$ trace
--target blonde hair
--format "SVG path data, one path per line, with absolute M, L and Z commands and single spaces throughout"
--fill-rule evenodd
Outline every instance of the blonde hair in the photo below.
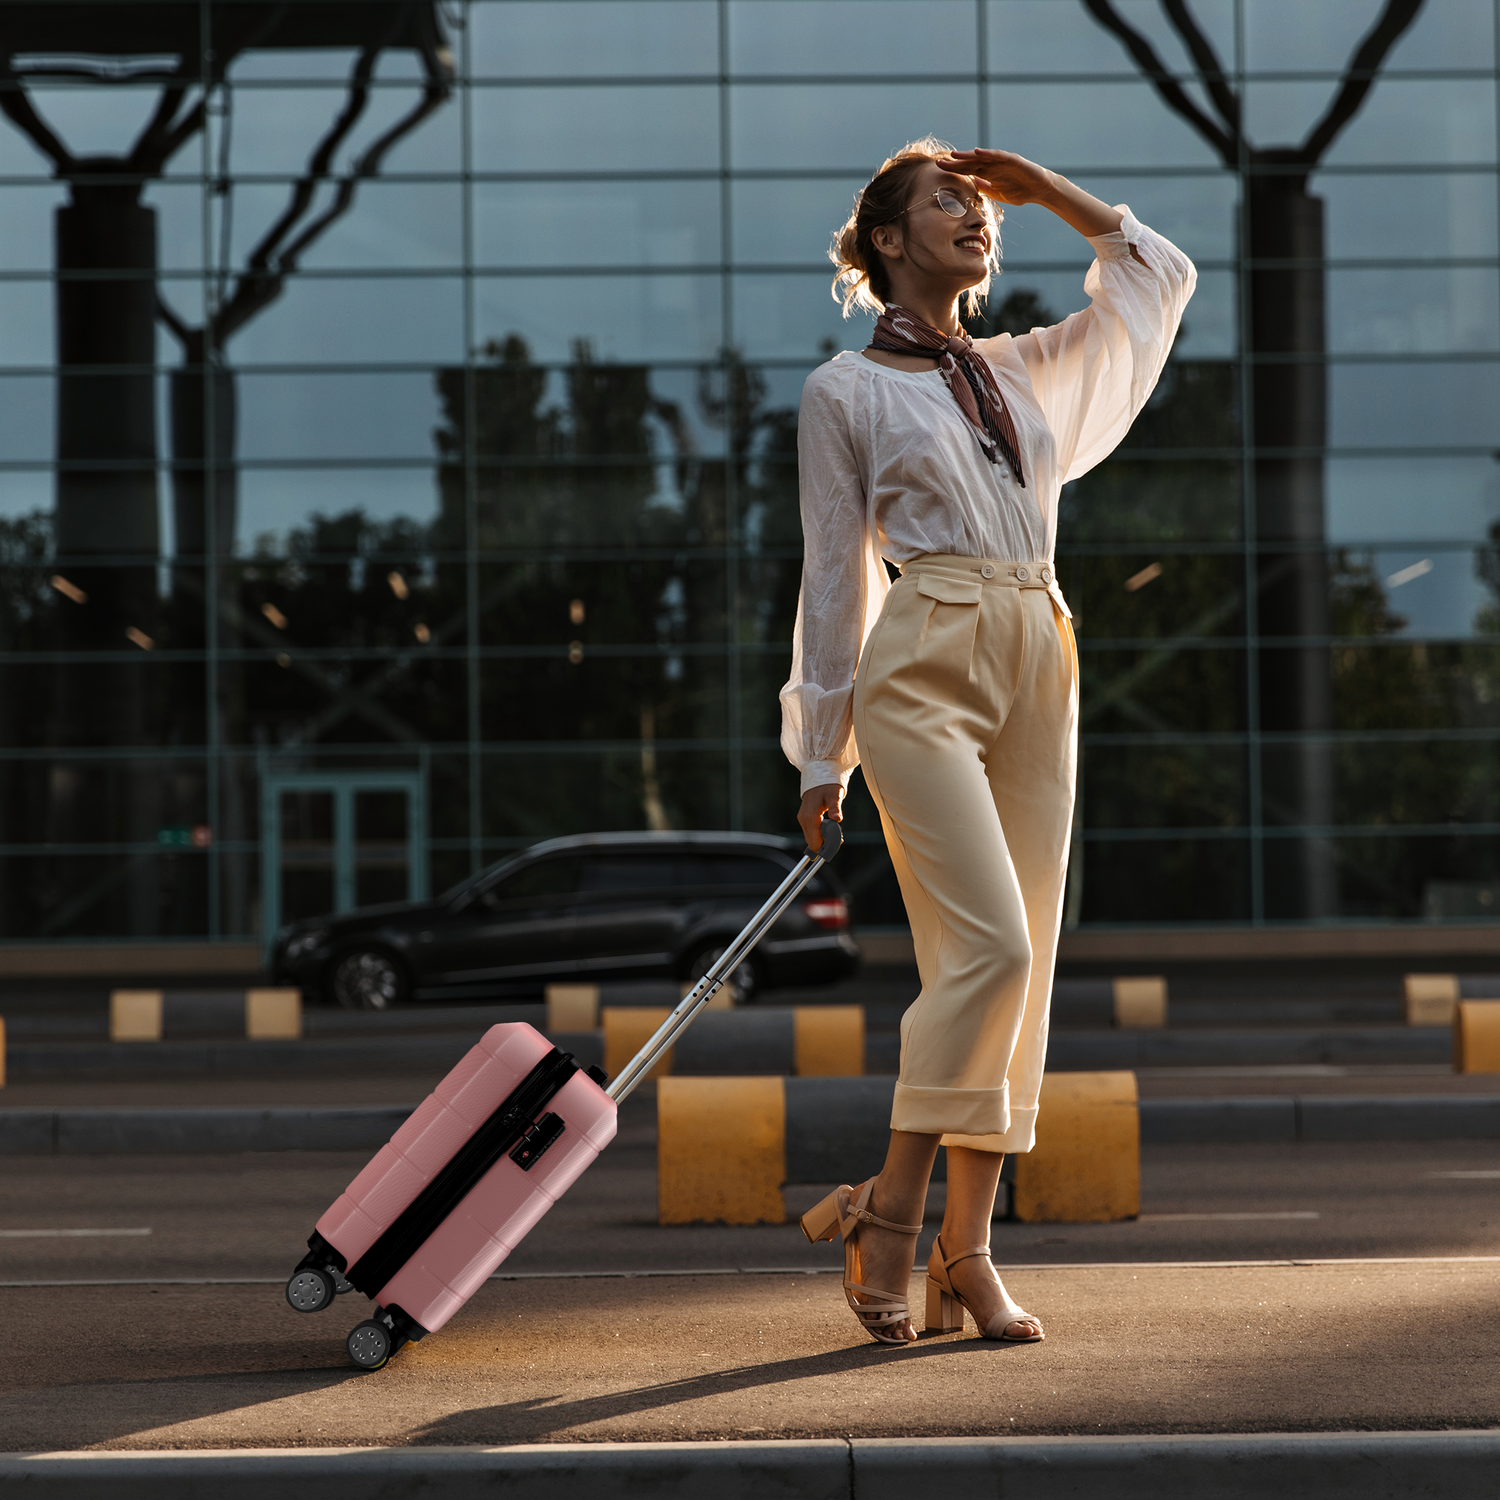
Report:
M 835 233 L 828 254 L 838 271 L 830 288 L 833 299 L 842 303 L 843 317 L 848 318 L 854 305 L 879 315 L 890 298 L 889 274 L 872 238 L 874 229 L 894 221 L 906 207 L 911 181 L 923 164 L 951 153 L 953 147 L 930 135 L 910 143 L 885 160 L 878 171 L 856 197 L 852 214 Z M 995 229 L 985 280 L 965 293 L 965 312 L 977 316 L 990 287 L 992 277 L 999 274 L 1000 242 L 998 228 L 1003 219 L 1003 209 L 998 211 L 985 199 L 985 211 Z

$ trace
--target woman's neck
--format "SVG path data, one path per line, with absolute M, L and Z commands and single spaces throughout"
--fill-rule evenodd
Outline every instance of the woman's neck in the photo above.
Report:
M 958 316 L 958 296 L 930 287 L 914 287 L 902 288 L 893 282 L 890 303 L 900 306 L 946 335 L 957 334 L 961 326 Z

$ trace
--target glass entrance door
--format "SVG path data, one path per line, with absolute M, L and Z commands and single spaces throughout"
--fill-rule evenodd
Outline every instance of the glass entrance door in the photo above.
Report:
M 270 773 L 262 781 L 262 945 L 268 954 L 277 929 L 287 922 L 393 901 L 424 899 L 427 894 L 424 778 L 417 772 Z

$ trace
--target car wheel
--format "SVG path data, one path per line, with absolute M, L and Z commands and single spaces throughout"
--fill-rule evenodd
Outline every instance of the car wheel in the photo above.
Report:
M 736 969 L 730 979 L 735 991 L 735 1000 L 739 1005 L 755 1003 L 761 988 L 761 977 L 756 959 L 753 954 L 746 957 Z M 721 945 L 704 949 L 695 958 L 686 977 L 691 982 L 696 983 L 726 949 Z
M 405 971 L 391 955 L 379 949 L 358 949 L 341 956 L 332 969 L 330 987 L 334 1003 L 343 1008 L 354 1010 L 388 1010 L 406 1003 L 409 987 Z

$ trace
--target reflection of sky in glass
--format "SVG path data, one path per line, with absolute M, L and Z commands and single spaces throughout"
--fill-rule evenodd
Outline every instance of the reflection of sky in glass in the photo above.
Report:
M 971 71 L 976 37 L 976 10 L 970 0 L 922 0 L 922 4 L 869 4 L 867 0 L 822 0 L 814 5 L 802 0 L 729 0 L 730 71 L 735 74 L 871 74 L 962 73 Z
M 474 190 L 475 257 L 482 266 L 621 265 L 717 265 L 720 257 L 721 194 L 718 181 L 689 181 L 570 183 L 477 183 Z
M 483 3 L 470 7 L 472 66 L 476 77 L 556 77 L 589 75 L 674 74 L 713 74 L 718 72 L 717 8 L 713 0 L 638 0 L 626 5 L 614 0 L 517 0 L 505 4 Z

